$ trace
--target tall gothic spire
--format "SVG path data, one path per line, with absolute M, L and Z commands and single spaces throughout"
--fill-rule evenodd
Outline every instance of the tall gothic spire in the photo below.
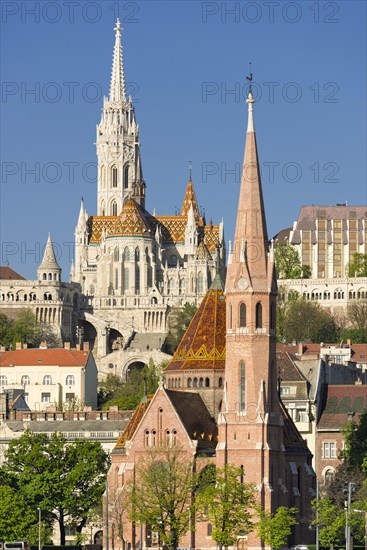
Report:
M 122 101 L 126 101 L 125 90 L 125 79 L 124 75 L 123 54 L 121 40 L 121 24 L 118 18 L 116 22 L 116 27 L 113 29 L 116 31 L 115 36 L 115 43 L 113 57 L 112 73 L 111 77 L 110 94 L 110 101 L 116 103 L 121 103 Z
M 254 127 L 253 106 L 255 101 L 250 90 L 247 101 L 248 107 L 248 121 L 244 159 L 235 233 L 232 256 L 227 274 L 227 289 L 231 291 L 238 286 L 238 279 L 246 279 L 246 284 L 253 290 L 267 291 L 267 278 L 263 276 L 268 273 L 268 240 L 264 207 L 256 139 Z

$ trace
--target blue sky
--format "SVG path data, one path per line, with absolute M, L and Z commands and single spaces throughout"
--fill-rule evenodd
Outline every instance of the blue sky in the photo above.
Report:
M 181 205 L 188 177 L 188 161 L 192 160 L 194 181 L 199 203 L 215 224 L 224 218 L 226 241 L 233 237 L 247 117 L 244 95 L 250 60 L 254 77 L 255 119 L 269 232 L 270 236 L 293 223 L 302 204 L 366 204 L 366 3 L 362 1 L 313 1 L 183 2 L 129 1 L 79 2 L 5 1 L 1 3 L 2 140 L 1 218 L 2 264 L 7 263 L 26 277 L 34 278 L 42 249 L 50 231 L 56 244 L 64 280 L 68 280 L 74 230 L 82 195 L 89 214 L 96 214 L 95 128 L 100 118 L 102 95 L 108 95 L 114 39 L 114 19 L 118 14 L 122 21 L 126 80 L 135 105 L 142 146 L 142 163 L 147 186 L 147 209 L 161 215 L 174 213 Z

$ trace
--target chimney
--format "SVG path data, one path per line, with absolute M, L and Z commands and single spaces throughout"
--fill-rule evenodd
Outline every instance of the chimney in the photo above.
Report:
M 80 344 L 76 344 L 76 350 L 80 351 L 81 347 Z
M 64 342 L 64 349 L 69 350 L 70 352 L 71 347 L 71 343 L 69 342 Z
M 297 353 L 298 351 L 298 355 L 302 355 L 303 353 L 303 343 L 301 342 L 299 342 L 297 348 L 298 346 Z
M 46 341 L 41 341 L 39 348 L 40 349 L 47 349 L 47 345 Z
M 351 339 L 347 339 L 346 343 L 348 345 L 346 346 L 351 346 L 352 342 L 351 344 Z
M 83 348 L 85 351 L 89 351 L 90 349 L 90 347 L 89 342 L 84 342 L 83 344 Z
M 16 350 L 21 350 L 22 348 L 22 343 L 20 342 L 16 342 Z
M 26 343 L 23 344 L 23 349 L 27 349 L 28 348 L 28 344 Z

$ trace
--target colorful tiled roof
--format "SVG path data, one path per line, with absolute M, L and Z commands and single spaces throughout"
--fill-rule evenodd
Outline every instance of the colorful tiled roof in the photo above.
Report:
M 191 369 L 196 370 L 201 369 L 205 370 L 210 369 L 224 369 L 225 365 L 225 331 L 226 311 L 223 285 L 217 285 L 218 274 L 213 285 L 207 292 L 193 318 L 171 360 L 165 370 L 170 371 Z
M 37 349 L 31 349 L 8 351 L 0 353 L 0 368 L 20 366 L 31 366 L 38 367 L 41 365 L 67 367 L 85 367 L 87 363 L 90 353 L 90 351 L 77 350 L 68 350 L 63 348 L 41 349 L 35 348 Z
M 190 179 L 187 186 L 182 206 L 181 211 L 181 216 L 187 216 L 191 205 L 192 204 L 194 212 L 195 219 L 198 224 L 202 226 L 202 218 L 199 212 L 195 191 L 192 180 Z
M 327 388 L 327 394 L 325 407 L 322 413 L 319 424 L 319 429 L 341 429 L 352 417 L 355 421 L 360 416 L 367 407 L 367 385 L 329 385 Z
M 145 401 L 141 401 L 135 410 L 131 418 L 126 427 L 120 436 L 115 446 L 114 450 L 124 449 L 126 442 L 130 440 L 134 434 L 143 416 L 146 411 L 153 396 L 151 394 Z

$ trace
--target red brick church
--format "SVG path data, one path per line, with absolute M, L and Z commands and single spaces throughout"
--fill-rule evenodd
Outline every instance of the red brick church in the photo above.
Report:
M 293 506 L 299 509 L 298 520 L 288 544 L 308 543 L 313 534 L 310 530 L 310 502 L 314 495 L 315 476 L 311 466 L 311 454 L 279 399 L 276 359 L 276 335 L 275 326 L 277 290 L 273 249 L 269 247 L 253 116 L 253 97 L 250 91 L 248 98 L 248 122 L 244 161 L 233 247 L 229 257 L 225 290 L 219 274 L 203 300 L 165 372 L 165 385 L 161 384 L 151 400 L 141 403 L 119 440 L 112 454 L 112 463 L 109 474 L 109 488 L 123 490 L 124 484 L 133 476 L 135 466 L 141 456 L 161 441 L 171 441 L 190 460 L 195 459 L 197 471 L 213 461 L 219 468 L 227 463 L 243 467 L 246 481 L 256 484 L 260 502 L 265 510 L 274 512 L 278 506 Z M 181 540 L 181 548 L 215 548 L 209 523 L 201 522 Z M 133 547 L 146 547 L 152 544 L 144 528 L 138 533 L 127 519 L 124 531 L 125 542 Z M 243 543 L 249 548 L 261 548 L 264 544 L 250 533 Z M 117 539 L 113 542 L 116 549 L 121 546 Z

